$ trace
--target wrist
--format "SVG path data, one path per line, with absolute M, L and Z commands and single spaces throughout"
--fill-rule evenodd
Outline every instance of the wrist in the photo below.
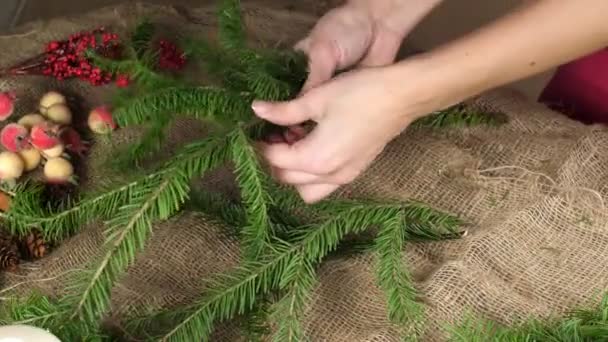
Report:
M 401 116 L 400 120 L 407 126 L 412 122 L 434 112 L 456 104 L 475 94 L 478 88 L 484 81 L 483 73 L 478 73 L 471 77 L 474 72 L 465 68 L 454 68 L 451 63 L 447 63 L 440 58 L 443 56 L 436 56 L 431 53 L 424 53 L 409 58 L 401 62 L 382 67 L 382 81 L 387 91 L 396 103 L 397 113 Z

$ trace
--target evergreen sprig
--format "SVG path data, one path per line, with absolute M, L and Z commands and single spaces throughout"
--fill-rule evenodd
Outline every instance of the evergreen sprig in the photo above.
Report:
M 150 49 L 152 40 L 156 31 L 153 23 L 147 18 L 145 18 L 135 27 L 130 37 L 130 46 L 132 49 L 134 57 L 138 59 L 143 57 Z
M 586 342 L 604 341 L 608 340 L 608 295 L 604 295 L 599 303 L 590 308 L 573 310 L 562 317 L 550 317 L 543 320 L 536 318 L 507 327 L 488 320 L 470 315 L 461 324 L 447 327 L 450 342 L 480 342 L 484 341 L 513 342 L 575 341 Z
M 379 230 L 376 240 L 376 251 L 378 259 L 377 266 L 377 278 L 380 286 L 386 294 L 387 300 L 388 316 L 390 320 L 402 326 L 406 326 L 420 321 L 422 316 L 423 311 L 421 305 L 416 301 L 417 291 L 414 289 L 412 280 L 403 260 L 403 250 L 408 239 L 407 232 L 403 225 L 407 225 L 408 221 L 403 217 L 404 213 L 400 212 L 384 224 Z
M 162 149 L 163 145 L 169 126 L 173 120 L 170 115 L 159 115 L 156 119 L 155 123 L 150 125 L 145 131 L 143 135 L 137 142 L 132 145 L 129 145 L 118 150 L 118 153 L 110 154 L 109 159 L 109 163 L 120 171 L 127 171 L 131 166 L 140 167 L 141 163 L 145 160 L 152 157 Z
M 170 87 L 148 93 L 132 100 L 126 106 L 115 109 L 116 122 L 121 126 L 139 125 L 149 122 L 160 115 L 185 115 L 194 117 L 210 123 L 216 123 L 235 124 L 240 121 L 246 121 L 253 116 L 248 99 L 249 95 L 231 92 L 231 91 L 210 86 L 201 86 L 197 87 Z
M 272 225 L 268 215 L 269 207 L 273 205 L 272 198 L 267 190 L 269 181 L 268 177 L 263 171 L 256 152 L 253 148 L 246 133 L 240 128 L 236 128 L 231 146 L 233 153 L 233 160 L 235 167 L 236 178 L 241 190 L 241 196 L 247 211 L 247 223 L 243 229 L 242 234 L 242 238 L 244 249 L 244 253 L 247 258 L 255 258 L 260 255 L 269 242 L 273 234 L 271 230 Z
M 129 203 L 121 207 L 112 220 L 108 224 L 105 250 L 105 254 L 89 272 L 84 272 L 80 275 L 83 280 L 76 281 L 76 285 L 72 287 L 74 304 L 71 319 L 79 319 L 91 324 L 99 321 L 102 315 L 107 312 L 110 301 L 110 293 L 116 279 L 134 260 L 137 252 L 143 249 L 152 229 L 152 223 L 154 219 L 163 219 L 174 213 L 177 205 L 185 201 L 187 194 L 187 182 L 182 175 L 178 174 L 150 180 L 147 184 L 142 185 L 136 193 L 131 194 Z
M 415 121 L 411 126 L 413 127 L 436 128 L 452 128 L 478 126 L 481 125 L 493 127 L 506 123 L 507 119 L 505 116 L 499 113 L 488 113 L 479 111 L 463 104 L 459 104 L 443 110 L 435 112 Z
M 277 330 L 272 341 L 281 342 L 295 342 L 304 340 L 306 336 L 301 326 L 301 322 L 303 318 L 306 305 L 316 283 L 316 276 L 314 266 L 311 261 L 306 259 L 302 254 L 296 254 L 290 268 L 286 269 L 284 277 L 279 285 L 279 288 L 286 291 L 281 299 L 272 307 L 273 311 L 269 316 L 269 319 L 277 323 Z
M 0 325 L 8 325 L 13 324 L 34 326 L 52 331 L 52 333 L 63 341 L 77 341 L 97 342 L 110 341 L 109 337 L 98 330 L 97 325 L 91 326 L 82 321 L 70 320 L 68 318 L 69 307 L 62 301 L 55 301 L 35 291 L 25 298 L 15 298 L 11 299 L 1 307 L 0 316 Z
M 391 204 L 387 206 L 363 207 L 357 205 L 336 213 L 332 220 L 315 226 L 301 228 L 292 234 L 296 240 L 292 243 L 274 239 L 270 249 L 254 261 L 246 260 L 232 272 L 220 275 L 212 282 L 199 302 L 180 311 L 163 312 L 155 316 L 134 320 L 131 326 L 138 330 L 143 329 L 158 320 L 163 321 L 174 319 L 178 321 L 172 330 L 162 336 L 160 340 L 171 341 L 207 340 L 214 322 L 229 319 L 242 314 L 252 309 L 258 296 L 264 295 L 273 289 L 290 284 L 301 269 L 301 259 L 312 264 L 320 261 L 337 246 L 339 242 L 346 234 L 360 232 L 375 224 L 380 224 L 397 209 Z M 310 284 L 307 280 L 300 284 Z
M 225 0 L 220 2 L 218 9 L 218 39 L 220 42 L 222 47 L 228 50 L 235 51 L 243 49 L 246 45 L 246 37 L 241 10 L 241 4 L 239 0 Z

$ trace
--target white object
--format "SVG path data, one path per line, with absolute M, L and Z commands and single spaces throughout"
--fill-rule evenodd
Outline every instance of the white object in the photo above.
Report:
M 0 342 L 61 342 L 56 336 L 45 330 L 36 327 L 24 325 L 9 325 L 0 327 Z

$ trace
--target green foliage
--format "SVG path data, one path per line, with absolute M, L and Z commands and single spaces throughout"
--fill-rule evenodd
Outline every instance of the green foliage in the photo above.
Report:
M 180 205 L 185 201 L 188 193 L 187 183 L 188 179 L 178 170 L 164 174 L 158 177 L 148 179 L 129 195 L 130 199 L 128 203 L 121 207 L 107 224 L 105 253 L 102 258 L 91 267 L 89 272 L 80 273 L 81 280 L 76 280 L 74 286 L 70 289 L 73 293 L 73 313 L 70 319 L 80 319 L 92 325 L 100 320 L 107 311 L 110 300 L 110 293 L 117 278 L 134 260 L 137 252 L 144 248 L 147 239 L 151 232 L 153 220 L 160 220 L 167 219 L 178 210 Z
M 225 0 L 220 2 L 218 9 L 218 21 L 219 41 L 223 47 L 229 50 L 239 50 L 245 47 L 246 43 L 246 37 L 244 27 L 242 23 L 241 5 L 239 0 Z
M 261 165 L 253 148 L 245 132 L 241 129 L 236 129 L 232 141 L 233 161 L 234 161 L 236 177 L 240 187 L 242 200 L 247 209 L 247 222 L 243 230 L 242 235 L 245 257 L 255 259 L 262 252 L 270 241 L 271 233 L 271 222 L 268 213 L 268 208 L 272 201 L 266 185 L 269 182 L 268 177 L 262 170 Z
M 378 234 L 376 241 L 376 245 L 378 258 L 377 271 L 377 276 L 380 286 L 387 295 L 388 316 L 391 321 L 401 325 L 405 325 L 420 321 L 422 314 L 422 307 L 416 300 L 416 291 L 413 286 L 411 277 L 404 264 L 402 252 L 407 239 L 407 235 L 406 231 L 403 227 L 404 223 L 407 227 L 407 220 L 404 222 L 403 212 L 397 213 L 383 225 Z
M 490 321 L 473 317 L 468 317 L 460 325 L 448 328 L 452 342 L 479 342 L 483 341 L 512 342 L 578 341 L 582 342 L 603 341 L 608 340 L 608 295 L 604 295 L 600 303 L 591 309 L 581 309 L 573 311 L 561 318 L 553 317 L 545 320 L 533 319 L 510 327 L 506 327 Z
M 130 37 L 130 47 L 132 48 L 134 57 L 138 58 L 142 58 L 145 54 L 150 48 L 150 44 L 154 36 L 155 32 L 155 27 L 153 23 L 147 19 L 143 19 L 134 29 Z
M 78 341 L 97 342 L 110 341 L 109 337 L 101 332 L 97 329 L 81 321 L 69 320 L 66 314 L 68 308 L 64 303 L 51 300 L 52 299 L 35 292 L 26 297 L 21 299 L 12 299 L 3 306 L 0 312 L 0 325 L 19 324 L 26 324 L 49 330 L 55 335 L 63 341 Z
M 497 126 L 506 122 L 506 117 L 498 113 L 487 113 L 474 110 L 462 104 L 458 104 L 441 111 L 436 112 L 415 121 L 411 126 L 413 127 L 440 128 L 459 127 L 485 125 L 492 126 Z
M 162 115 L 188 115 L 209 122 L 231 124 L 244 120 L 252 116 L 247 94 L 241 94 L 213 87 L 169 87 L 157 91 L 153 91 L 134 99 L 126 106 L 117 108 L 115 112 L 116 122 L 121 126 L 127 126 L 144 124 Z

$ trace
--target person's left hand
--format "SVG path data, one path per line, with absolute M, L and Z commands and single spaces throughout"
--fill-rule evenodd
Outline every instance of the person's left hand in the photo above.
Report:
M 425 112 L 421 103 L 422 96 L 418 96 L 416 85 L 407 86 L 407 82 L 400 83 L 397 76 L 386 68 L 361 69 L 345 73 L 289 102 L 273 103 L 255 101 L 252 107 L 259 117 L 278 125 L 295 125 L 310 120 L 316 121 L 316 126 L 306 137 L 291 144 L 282 142 L 274 143 L 261 143 L 261 152 L 270 165 L 274 177 L 281 182 L 295 186 L 303 200 L 308 203 L 316 202 L 328 196 L 340 186 L 352 182 L 371 164 L 389 142 L 409 125 L 417 115 Z M 394 89 L 399 89 L 399 94 L 395 94 Z

